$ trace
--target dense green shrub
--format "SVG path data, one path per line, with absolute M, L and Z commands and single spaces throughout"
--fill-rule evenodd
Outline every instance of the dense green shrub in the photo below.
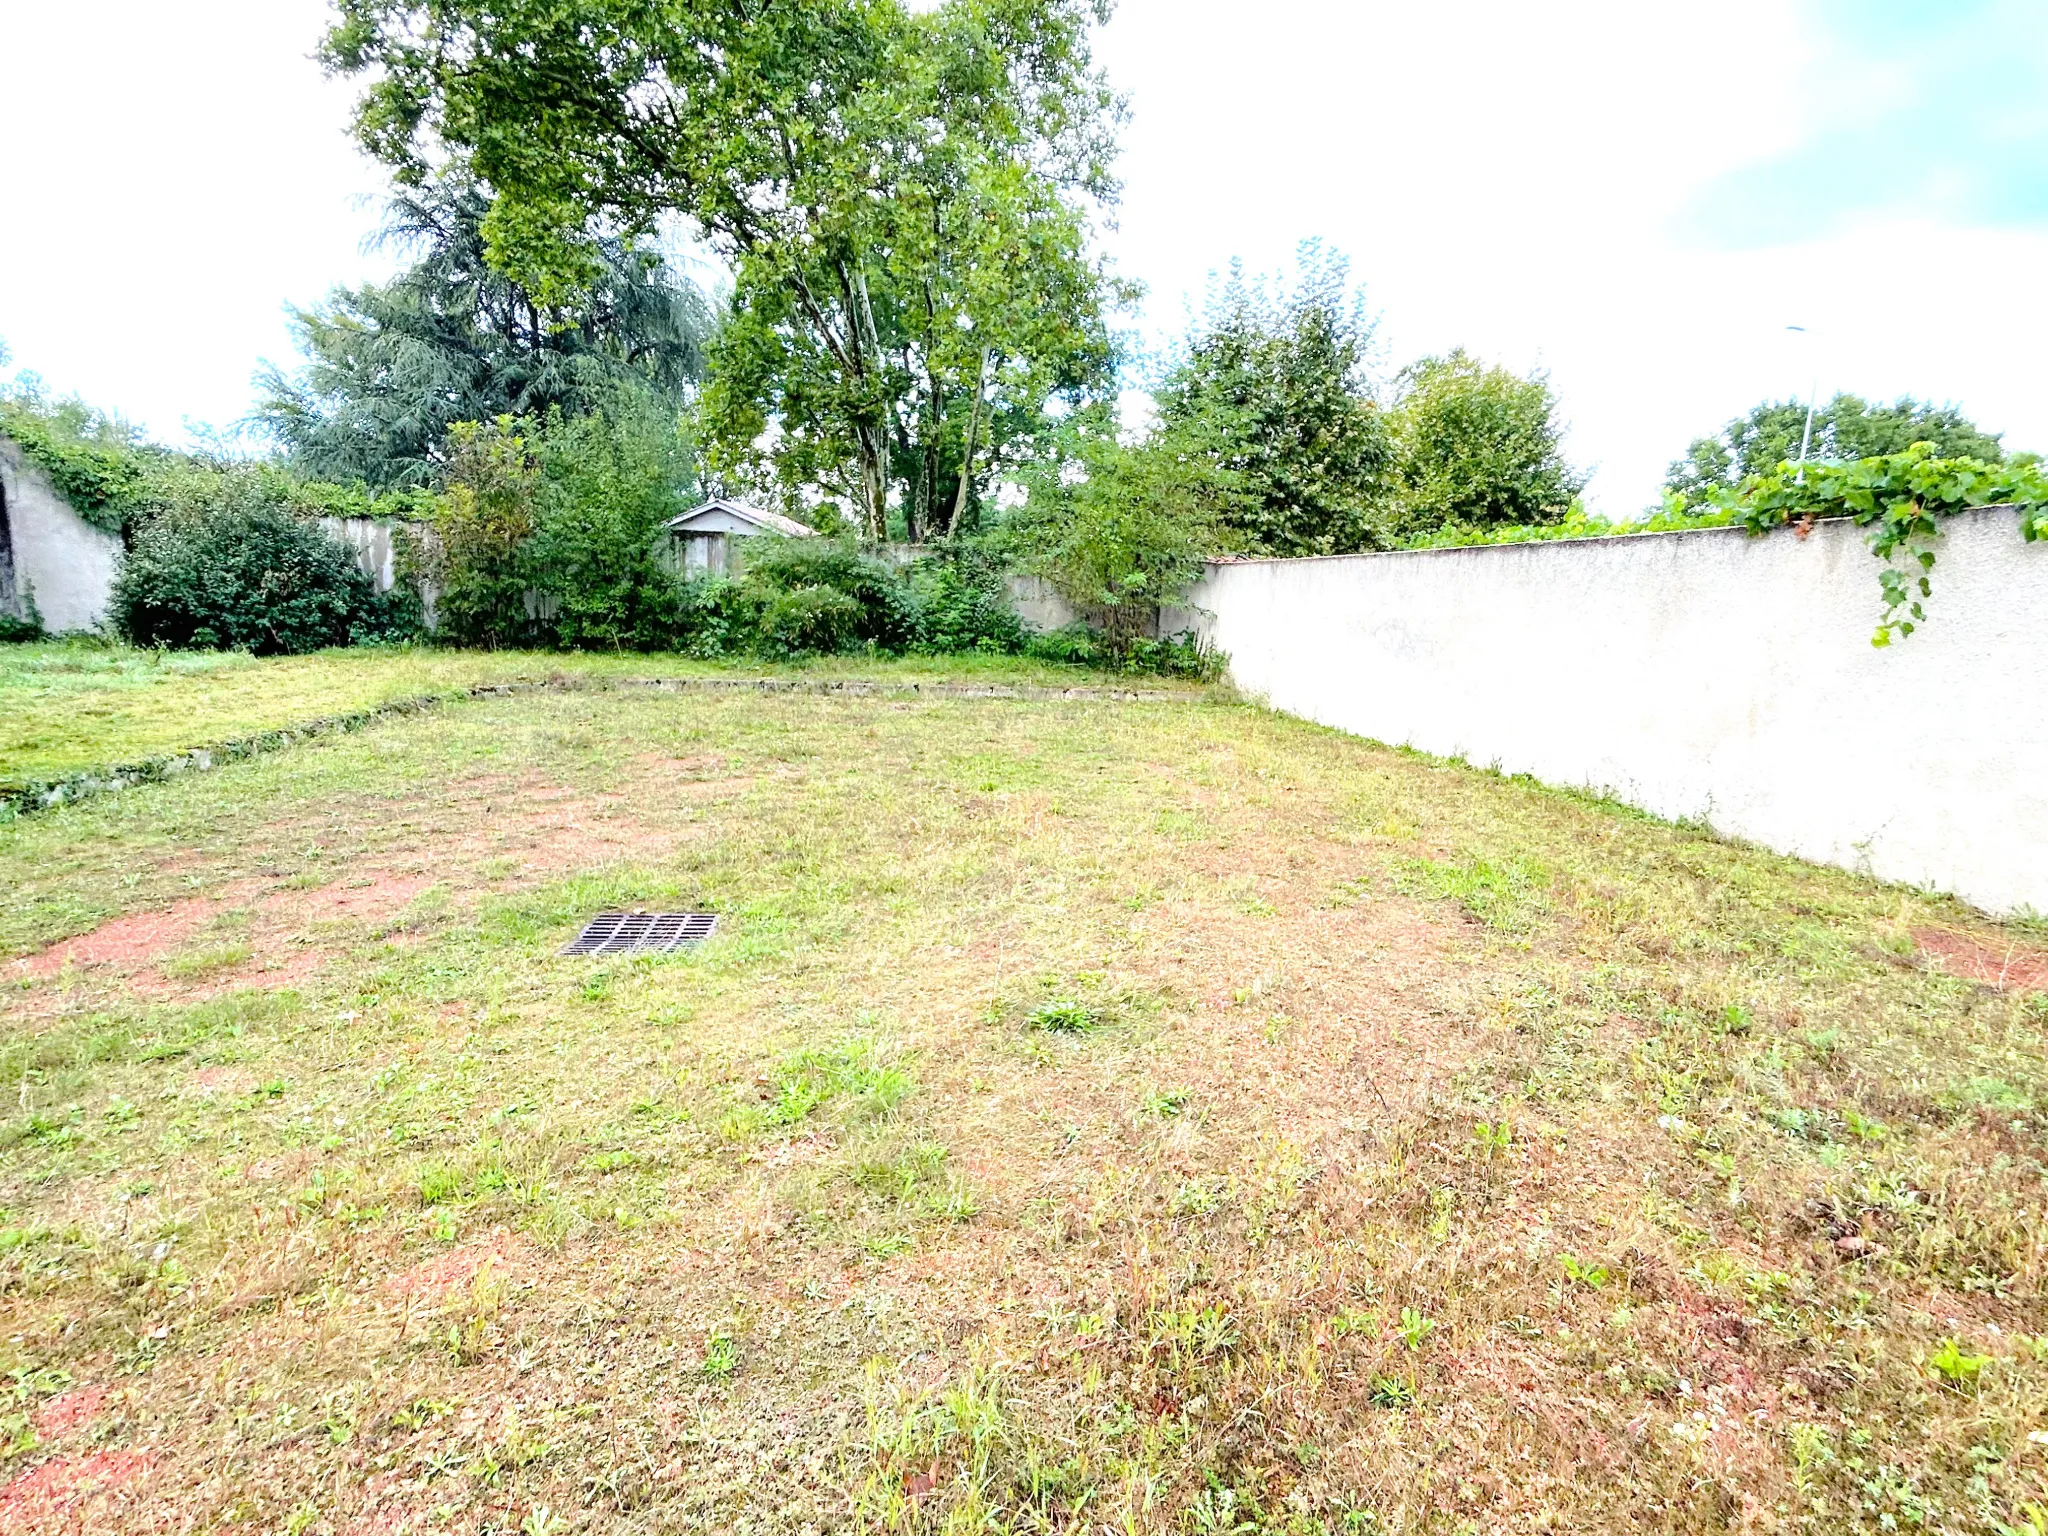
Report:
M 664 559 L 664 522 L 686 508 L 695 482 L 693 465 L 672 406 L 648 391 L 619 389 L 603 410 L 570 419 L 554 413 L 542 420 L 502 417 L 486 423 L 460 423 L 449 433 L 445 487 L 429 513 L 432 537 L 420 550 L 420 575 L 438 588 L 437 617 L 442 634 L 459 644 L 558 646 L 577 649 L 665 649 L 677 644 L 684 618 L 677 575 Z
M 1134 674 L 1153 674 L 1211 681 L 1221 675 L 1221 658 L 1206 648 L 1189 632 L 1162 639 L 1137 636 L 1112 646 L 1105 636 L 1081 623 L 1056 630 L 1027 636 L 1022 651 L 1034 659 Z
M 831 623 L 846 625 L 842 642 L 832 649 L 850 649 L 868 645 L 887 651 L 907 648 L 917 636 L 917 612 L 910 587 L 894 568 L 852 545 L 833 539 L 761 539 L 748 541 L 741 584 L 760 597 L 765 611 L 778 608 L 776 600 L 818 588 L 844 596 L 848 608 L 813 600 L 810 605 L 821 616 L 829 611 L 840 616 Z M 792 615 L 804 610 L 785 608 Z
M 1395 444 L 1396 534 L 1417 535 L 1447 528 L 1550 524 L 1565 519 L 1587 478 L 1565 461 L 1555 398 L 1544 374 L 1523 377 L 1483 363 L 1458 349 L 1444 358 L 1424 358 L 1402 371 L 1399 397 L 1391 413 Z
M 1371 397 L 1366 374 L 1374 326 L 1340 256 L 1312 241 L 1302 245 L 1293 291 L 1272 291 L 1262 279 L 1249 281 L 1236 263 L 1155 395 L 1163 431 L 1203 457 L 1213 468 L 1219 546 L 1241 553 L 1288 556 L 1340 553 L 1378 546 L 1392 452 L 1387 421 Z
M 44 638 L 44 632 L 40 622 L 33 618 L 18 618 L 8 613 L 0 612 L 0 643 L 26 643 Z
M 762 611 L 758 596 L 731 579 L 713 576 L 674 583 L 664 646 L 701 659 L 714 659 L 744 654 L 754 648 L 760 637 Z
M 916 613 L 916 650 L 938 654 L 963 652 L 1014 653 L 1023 647 L 1025 631 L 1009 601 L 1003 566 L 987 553 L 964 547 L 921 560 L 910 568 L 908 579 Z
M 852 651 L 859 647 L 867 611 L 855 598 L 829 587 L 809 586 L 771 595 L 763 604 L 759 629 L 760 648 L 769 656 L 779 658 Z
M 260 655 L 285 654 L 396 637 L 413 627 L 403 602 L 380 594 L 349 551 L 275 496 L 255 472 L 225 472 L 204 500 L 158 508 L 137 534 L 114 583 L 111 612 L 115 627 L 133 643 L 181 648 L 239 649 Z
M 1169 432 L 1135 445 L 1124 443 L 1106 406 L 1079 411 L 1059 426 L 1050 454 L 1023 471 L 1028 499 L 1003 524 L 1000 546 L 1025 569 L 1040 575 L 1102 630 L 1112 651 L 1118 652 L 1150 631 L 1160 607 L 1176 601 L 1199 574 L 1214 539 L 1216 483 L 1212 465 Z

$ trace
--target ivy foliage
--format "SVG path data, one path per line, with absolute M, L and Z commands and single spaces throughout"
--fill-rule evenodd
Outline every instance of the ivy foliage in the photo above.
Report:
M 135 428 L 117 417 L 96 410 L 77 399 L 50 399 L 31 377 L 0 393 L 0 433 L 15 442 L 27 459 L 46 473 L 55 489 L 84 520 L 108 533 L 121 534 L 143 499 L 151 472 L 166 455 L 142 443 Z
M 1885 610 L 1871 642 L 1880 648 L 1909 635 L 1925 620 L 1940 520 L 1973 507 L 2010 504 L 2019 508 L 2021 537 L 2031 542 L 2048 536 L 2048 474 L 2031 455 L 2000 463 L 1965 457 L 1940 457 L 1934 443 L 1920 442 L 1899 453 L 1834 464 L 1780 465 L 1770 474 L 1753 477 L 1722 501 L 1738 523 L 1753 533 L 1824 518 L 1847 517 L 1868 528 L 1871 548 L 1883 563 L 1880 575 Z
M 2017 455 L 2002 462 L 1942 454 L 1935 444 L 1923 441 L 1897 453 L 1838 463 L 1780 464 L 1769 473 L 1749 476 L 1738 487 L 1711 489 L 1698 499 L 1668 491 L 1662 509 L 1640 520 L 1615 523 L 1575 507 L 1556 523 L 1483 526 L 1451 525 L 1408 538 L 1403 548 L 1440 548 L 1670 532 L 1734 525 L 1756 535 L 1791 526 L 1805 528 L 1822 519 L 1849 519 L 1867 528 L 1870 547 L 1883 563 L 1878 574 L 1885 609 L 1872 643 L 1882 648 L 1911 634 L 1925 619 L 1941 521 L 1971 508 L 2008 504 L 2018 509 L 2021 538 L 2031 542 L 2048 538 L 2048 472 L 2034 455 Z

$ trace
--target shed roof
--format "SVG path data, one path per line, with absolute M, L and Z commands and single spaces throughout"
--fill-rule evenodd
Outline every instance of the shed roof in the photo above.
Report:
M 666 527 L 675 532 L 689 532 L 703 523 L 717 523 L 723 518 L 736 519 L 756 526 L 763 532 L 792 537 L 815 537 L 816 530 L 785 516 L 764 510 L 734 499 L 716 498 L 668 521 Z

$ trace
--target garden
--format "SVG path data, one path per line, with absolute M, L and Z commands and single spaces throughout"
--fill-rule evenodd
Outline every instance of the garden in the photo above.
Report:
M 2048 932 L 1563 793 L 1288 721 L 1194 681 L 1111 700 L 1076 670 L 998 657 L 810 664 L 782 692 L 686 687 L 731 669 L 621 658 L 383 649 L 280 659 L 31 645 L 10 651 L 7 772 L 33 778 L 438 692 L 431 706 L 0 825 L 7 1121 L 0 1131 L 0 1308 L 9 1394 L 0 1505 L 8 1529 L 1019 1531 L 1331 1532 L 1520 1529 L 2024 1530 L 2043 1494 L 2042 1158 Z M 560 956 L 594 912 L 715 913 L 714 935 L 675 954 Z

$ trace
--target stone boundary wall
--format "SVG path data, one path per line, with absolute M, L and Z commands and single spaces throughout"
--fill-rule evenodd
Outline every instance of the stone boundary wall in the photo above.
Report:
M 1993 913 L 2048 912 L 2048 546 L 2022 542 L 2012 508 L 1983 508 L 1946 521 L 1924 626 L 1885 650 L 1869 644 L 1881 612 L 1877 564 L 1859 527 L 1843 520 L 1757 538 L 1732 528 L 1450 550 L 1213 564 L 1189 596 L 1190 615 L 1174 615 L 1227 657 L 1231 682 L 1275 708 L 1362 736 L 1604 793 L 1669 819 L 1689 819 L 1786 853 L 1956 895 Z

